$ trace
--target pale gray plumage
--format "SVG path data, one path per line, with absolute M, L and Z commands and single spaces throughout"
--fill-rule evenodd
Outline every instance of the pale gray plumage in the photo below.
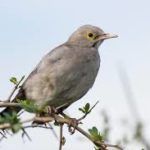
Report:
M 51 105 L 53 105 L 56 107 L 62 105 L 66 103 L 71 103 L 77 100 L 83 96 L 89 89 L 93 84 L 99 68 L 100 60 L 99 55 L 97 49 L 90 47 L 92 48 L 81 48 L 77 46 L 74 46 L 65 44 L 57 48 L 52 52 L 45 56 L 32 74 L 26 81 L 23 87 L 25 91 L 26 96 L 30 99 L 36 100 L 35 101 L 40 104 L 43 104 L 47 102 Z
M 84 25 L 75 31 L 70 37 L 67 42 L 54 49 L 45 56 L 43 58 L 34 70 L 29 76 L 24 83 L 19 93 L 16 98 L 24 99 L 28 99 L 33 101 L 40 106 L 44 105 L 48 105 L 53 106 L 57 108 L 58 107 L 68 106 L 72 103 L 76 101 L 86 94 L 88 90 L 92 87 L 98 72 L 100 65 L 100 57 L 98 52 L 98 48 L 102 42 L 106 39 L 116 37 L 109 34 L 105 34 L 104 31 L 97 27 L 89 25 Z

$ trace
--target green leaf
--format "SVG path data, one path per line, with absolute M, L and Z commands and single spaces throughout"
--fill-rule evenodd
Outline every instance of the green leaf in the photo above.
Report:
M 0 124 L 9 123 L 11 125 L 11 129 L 13 133 L 15 133 L 19 131 L 22 127 L 22 125 L 19 118 L 18 117 L 16 112 L 14 112 L 10 114 L 6 113 L 5 113 L 3 117 L 1 115 L 0 118 Z
M 90 104 L 88 102 L 84 107 L 85 112 L 88 113 L 89 113 L 90 109 Z
M 0 124 L 6 123 L 5 120 L 5 118 L 1 116 L 0 117 Z
M 44 110 L 32 101 L 30 100 L 18 100 L 18 103 L 20 103 L 22 108 L 29 112 L 35 112 L 36 113 L 41 112 Z
M 78 110 L 85 114 L 85 110 L 83 108 L 79 108 Z
M 22 125 L 19 121 L 19 123 L 12 125 L 12 131 L 13 133 L 17 133 L 21 128 L 22 130 Z
M 19 118 L 18 120 L 17 115 L 14 111 L 12 114 L 5 113 L 3 117 L 1 115 L 0 119 L 0 123 L 7 123 L 14 124 L 19 122 Z
M 10 83 L 11 82 L 16 85 L 17 84 L 18 84 L 17 78 L 15 77 L 11 77 L 10 79 Z
M 96 127 L 91 127 L 93 128 L 88 130 L 90 134 L 94 140 L 103 141 L 103 137 L 102 136 Z
M 91 104 L 87 103 L 86 104 L 83 108 L 79 108 L 78 110 L 85 114 L 88 114 L 90 111 L 90 105 Z
M 89 129 L 90 134 L 94 136 L 98 134 L 98 131 L 96 127 L 92 127 L 92 129 Z

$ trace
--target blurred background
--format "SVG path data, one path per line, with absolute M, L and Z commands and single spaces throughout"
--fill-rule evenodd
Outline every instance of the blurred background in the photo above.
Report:
M 0 0 L 0 86 L 0 99 L 6 99 L 14 86 L 8 81 L 12 75 L 20 78 L 24 75 L 28 75 L 43 56 L 53 48 L 65 42 L 72 32 L 81 25 L 88 24 L 98 26 L 106 32 L 119 34 L 119 38 L 105 41 L 100 48 L 101 63 L 101 67 L 95 83 L 93 87 L 87 95 L 66 110 L 67 113 L 74 117 L 78 117 L 82 114 L 77 110 L 89 101 L 93 105 L 97 100 L 99 103 L 89 116 L 83 122 L 85 123 L 80 126 L 87 130 L 95 125 L 101 132 L 108 130 L 108 137 L 109 143 L 121 143 L 125 150 L 140 150 L 146 146 L 135 138 L 136 130 L 141 131 L 139 125 L 141 121 L 143 127 L 142 134 L 148 141 L 150 138 L 150 111 L 149 107 L 150 91 L 149 93 L 150 85 L 150 37 L 150 1 L 146 0 L 128 0 L 124 1 L 116 0 L 111 1 L 107 0 L 103 1 L 99 0 L 78 0 L 74 1 L 66 0 L 61 1 L 57 0 L 9 0 Z M 31 142 L 26 138 L 23 140 L 20 133 L 14 136 L 10 136 L 7 140 L 3 140 L 0 144 L 0 149 L 5 150 L 15 149 L 20 150 L 33 149 L 42 150 L 58 149 L 58 142 L 50 130 L 38 129 L 29 129 L 28 132 L 33 141 Z M 66 129 L 65 136 L 67 141 L 64 147 L 65 150 L 70 150 L 83 149 L 90 150 L 94 149 L 92 144 L 77 132 L 71 137 Z M 58 133 L 56 126 L 56 132 Z

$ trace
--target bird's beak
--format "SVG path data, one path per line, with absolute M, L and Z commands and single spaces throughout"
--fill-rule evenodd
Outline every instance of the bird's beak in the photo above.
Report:
M 104 40 L 112 38 L 117 38 L 118 36 L 119 35 L 108 33 L 104 33 L 103 35 L 99 36 L 98 40 Z

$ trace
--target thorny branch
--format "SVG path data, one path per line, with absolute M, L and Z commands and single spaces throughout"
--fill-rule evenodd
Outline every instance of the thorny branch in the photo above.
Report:
M 67 124 L 67 125 L 72 127 L 74 128 L 88 139 L 95 145 L 100 148 L 102 149 L 100 150 L 107 150 L 108 147 L 112 147 L 116 148 L 120 150 L 124 150 L 122 148 L 117 145 L 115 145 L 107 144 L 101 141 L 97 141 L 93 139 L 91 135 L 78 126 L 74 126 L 74 125 L 71 120 L 71 118 L 65 116 L 68 116 L 65 114 L 64 113 L 65 117 L 63 117 L 57 114 L 53 114 L 53 116 L 43 117 L 38 117 L 36 116 L 32 118 L 22 121 L 21 120 L 22 128 L 23 129 L 24 129 L 32 127 L 36 127 L 36 126 L 35 125 L 27 126 L 23 125 L 30 122 L 33 123 L 31 122 L 36 122 L 38 124 L 44 124 L 55 121 L 61 125 L 63 124 Z M 16 104 L 16 107 L 21 107 L 21 106 L 17 104 L 19 103 L 6 103 L 8 104 L 7 106 L 5 102 L 3 105 L 1 101 L 0 103 L 0 107 L 5 105 L 6 108 L 6 106 L 11 107 L 15 107 Z M 5 124 L 0 124 L 0 129 L 4 130 L 7 129 L 11 129 L 11 124 L 9 123 L 3 123 Z M 62 141 L 62 128 L 61 130 L 61 134 L 60 137 Z M 27 136 L 27 132 L 23 132 L 26 134 Z M 37 127 L 41 127 L 42 126 L 37 126 Z M 62 147 L 62 144 L 59 146 Z M 48 127 L 44 127 L 42 128 L 46 128 Z M 61 140 L 60 142 L 62 142 Z

